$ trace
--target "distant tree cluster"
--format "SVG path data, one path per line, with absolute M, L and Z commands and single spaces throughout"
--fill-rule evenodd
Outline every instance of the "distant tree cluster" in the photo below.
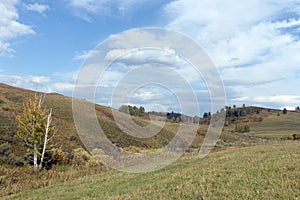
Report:
M 207 118 L 211 116 L 211 113 L 209 112 L 207 113 L 206 111 L 203 115 L 203 118 Z
M 189 116 L 179 113 L 175 113 L 174 111 L 170 112 L 160 112 L 152 111 L 147 113 L 158 116 L 165 117 L 169 122 L 180 123 L 180 122 L 187 123 L 192 123 L 199 124 L 200 122 L 200 117 L 196 115 L 193 117 Z
M 139 116 L 144 114 L 145 112 L 145 108 L 142 106 L 138 107 L 129 105 L 122 105 L 119 109 L 120 112 L 123 112 L 129 114 L 133 116 Z
M 166 117 L 167 113 L 165 112 L 149 111 L 151 112 L 147 112 L 150 114 L 163 117 Z
M 167 113 L 167 119 L 173 122 L 174 122 L 178 123 L 182 121 L 182 115 L 179 113 L 175 113 L 172 111 L 171 113 Z
M 244 107 L 244 106 L 241 108 L 235 108 L 231 109 L 230 105 L 229 107 L 226 107 L 226 117 L 237 117 L 246 116 L 254 113 L 259 114 L 262 110 L 262 108 L 256 107 Z
M 200 117 L 199 116 L 195 116 L 193 117 L 185 115 L 180 113 L 176 113 L 172 111 L 171 113 L 167 113 L 167 118 L 170 122 L 181 123 L 179 122 L 186 123 L 192 123 L 199 124 L 200 120 Z

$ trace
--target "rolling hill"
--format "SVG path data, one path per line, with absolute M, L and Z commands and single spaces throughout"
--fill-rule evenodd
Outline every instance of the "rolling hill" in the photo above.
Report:
M 227 117 L 227 121 L 231 121 L 225 127 L 220 140 L 226 143 L 251 143 L 255 142 L 254 136 L 264 138 L 280 138 L 286 136 L 291 136 L 292 134 L 300 132 L 300 113 L 289 112 L 285 115 L 277 116 L 278 110 L 263 108 L 259 108 L 260 112 L 259 114 L 254 113 L 236 118 Z M 108 138 L 113 142 L 122 147 L 135 146 L 145 148 L 158 148 L 164 146 L 172 139 L 178 128 L 178 124 L 167 122 L 162 130 L 156 135 L 146 139 L 136 138 L 128 135 L 121 130 L 114 121 L 111 108 L 106 107 L 99 105 L 95 106 L 97 116 L 100 124 Z M 15 119 L 16 115 L 21 114 L 22 103 L 26 97 L 34 94 L 34 91 L 27 90 L 10 86 L 4 84 L 0 84 L 0 143 L 10 143 L 14 151 L 18 155 L 23 149 L 19 146 L 20 141 L 15 136 L 17 125 Z M 65 151 L 71 152 L 73 148 L 81 147 L 82 145 L 74 124 L 72 110 L 72 98 L 58 94 L 52 93 L 46 95 L 44 106 L 48 108 L 53 108 L 54 123 L 58 131 L 55 143 Z M 199 147 L 202 143 L 204 137 L 209 123 L 209 118 L 201 120 L 196 137 L 191 147 Z M 248 123 L 252 131 L 248 134 L 238 134 L 234 132 L 235 125 L 240 123 L 243 124 Z M 137 124 L 144 126 L 148 124 L 148 119 L 145 117 L 132 117 Z M 258 107 L 249 107 L 252 109 Z
M 106 168 L 97 166 L 89 168 L 74 168 L 72 164 L 57 166 L 38 175 L 32 174 L 31 166 L 23 166 L 25 150 L 20 139 L 15 136 L 17 129 L 15 118 L 22 110 L 22 102 L 36 92 L 1 84 L 0 85 L 0 190 L 1 196 L 43 187 L 66 181 L 72 183 L 64 183 L 61 187 L 73 187 L 77 184 L 87 185 L 84 180 L 76 178 L 80 177 L 100 173 L 108 180 L 110 176 L 115 177 L 121 177 L 120 182 L 132 181 L 138 185 L 136 195 L 143 194 L 148 198 L 154 197 L 145 190 L 156 190 L 155 183 L 150 181 L 150 185 L 145 185 L 137 180 L 149 181 L 146 176 L 133 176 L 110 171 L 106 172 Z M 275 153 L 279 158 L 278 162 L 286 162 L 284 155 L 298 151 L 299 142 L 282 143 L 266 146 L 257 144 L 267 143 L 271 140 L 293 139 L 291 135 L 300 133 L 300 113 L 290 111 L 284 115 L 280 110 L 250 106 L 243 109 L 254 111 L 240 116 L 228 116 L 222 133 L 216 145 L 216 154 L 204 159 L 202 164 L 195 160 L 195 156 L 189 154 L 168 168 L 153 175 L 158 177 L 157 181 L 174 173 L 173 168 L 183 172 L 185 167 L 191 175 L 185 175 L 191 185 L 190 192 L 194 191 L 197 185 L 192 177 L 202 178 L 197 175 L 193 174 L 193 170 L 203 171 L 194 166 L 200 165 L 205 168 L 217 169 L 208 163 L 213 162 L 220 166 L 225 165 L 229 167 L 232 159 L 236 159 L 237 165 L 248 162 L 237 156 L 240 151 L 237 147 L 254 146 L 246 149 L 243 155 L 249 154 L 254 157 L 266 148 L 269 156 L 273 156 L 270 152 L 280 147 L 279 151 Z M 125 133 L 118 127 L 112 114 L 112 109 L 99 105 L 95 105 L 97 118 L 106 135 L 112 142 L 121 147 L 133 152 L 145 149 L 155 149 L 166 145 L 174 136 L 180 124 L 176 123 L 166 122 L 164 128 L 156 135 L 146 139 L 133 137 Z M 84 147 L 77 133 L 74 123 L 72 109 L 72 98 L 58 94 L 52 93 L 46 95 L 44 106 L 53 109 L 53 121 L 58 131 L 55 141 L 56 147 L 69 154 L 73 154 L 74 149 Z M 173 179 L 165 179 L 170 182 L 165 189 L 179 193 L 183 198 L 196 197 L 197 193 L 185 194 L 184 190 L 190 191 L 184 184 L 185 178 L 175 177 L 179 185 L 174 185 Z M 196 148 L 200 147 L 205 136 L 210 117 L 200 120 L 196 136 L 191 147 Z M 214 192 L 213 185 L 218 184 L 212 180 L 218 174 L 212 174 L 210 179 L 204 182 L 203 188 L 199 191 L 199 197 L 210 197 Z M 287 166 L 293 170 L 287 172 L 288 180 L 283 179 L 281 187 L 288 187 L 287 191 L 295 192 L 295 188 L 288 186 L 290 179 L 294 185 L 294 169 L 299 171 L 299 167 Z M 112 196 L 116 199 L 121 198 L 130 198 L 124 191 L 131 187 L 124 186 L 117 190 L 105 193 L 103 197 Z M 148 116 L 132 116 L 133 121 L 142 126 L 148 125 L 149 121 Z M 235 132 L 236 126 L 246 124 L 250 126 L 250 132 L 242 133 Z M 86 180 L 96 185 L 104 184 L 102 178 L 97 177 Z M 103 188 L 113 187 L 121 183 L 116 180 L 110 180 Z M 240 193 L 240 197 L 247 197 L 253 194 L 251 190 L 244 194 L 240 191 L 235 191 Z M 233 108 L 232 113 L 242 112 L 245 110 L 238 108 Z M 224 149 L 234 149 L 229 153 L 218 153 Z M 52 194 L 51 187 L 40 190 L 37 194 L 45 190 Z M 244 182 L 244 184 L 253 184 L 251 188 L 255 188 L 255 182 Z M 85 193 L 90 192 L 78 187 L 78 191 Z M 251 177 L 255 174 L 244 174 L 240 171 L 241 175 Z M 273 159 L 266 162 L 277 162 L 277 157 Z M 269 174 L 278 169 L 270 168 Z M 27 192 L 28 199 L 34 194 Z M 100 197 L 92 191 L 91 196 Z M 284 152 L 281 145 L 289 150 Z M 119 116 L 125 115 L 115 110 Z M 223 188 L 223 193 L 231 193 Z M 258 185 L 264 183 L 257 179 Z M 271 191 L 270 191 L 274 196 L 279 194 Z M 238 183 L 233 183 L 233 187 L 238 186 Z M 236 156 L 230 157 L 231 152 Z M 226 162 L 222 158 L 229 158 Z M 260 185 L 258 191 L 262 192 Z M 285 193 L 286 197 L 292 197 Z M 220 169 L 219 174 L 224 172 Z M 221 183 L 226 185 L 225 180 Z M 74 194 L 80 196 L 79 192 Z M 261 162 L 265 162 L 262 157 Z M 230 174 L 235 173 L 231 170 Z M 261 193 L 257 194 L 259 198 Z M 238 167 L 233 170 L 238 170 Z
M 32 91 L 26 90 L 9 86 L 4 84 L 0 84 L 0 143 L 7 143 L 11 144 L 13 151 L 17 154 L 24 149 L 20 148 L 20 142 L 15 135 L 17 129 L 17 125 L 15 119 L 16 116 L 21 113 L 22 103 L 27 97 L 35 93 Z M 44 106 L 53 109 L 53 122 L 58 132 L 55 143 L 65 151 L 70 151 L 75 148 L 83 146 L 77 134 L 73 119 L 72 108 L 72 98 L 57 94 L 47 94 L 45 99 Z M 144 147 L 159 147 L 166 144 L 174 134 L 173 129 L 177 130 L 175 125 L 164 129 L 155 137 L 144 140 L 129 136 L 122 132 L 114 122 L 111 109 L 97 104 L 95 107 L 98 119 L 101 126 L 111 141 L 117 143 L 123 147 L 133 146 Z M 148 124 L 147 120 L 142 118 L 134 117 L 134 120 L 139 124 L 144 125 Z
M 27 90 L 10 86 L 4 84 L 0 84 L 0 143 L 9 143 L 18 156 L 22 150 L 19 139 L 15 135 L 17 129 L 17 125 L 15 119 L 16 115 L 21 114 L 22 102 L 28 97 L 34 94 L 34 91 Z M 112 142 L 117 144 L 122 147 L 135 146 L 145 148 L 158 148 L 167 144 L 172 139 L 178 128 L 178 123 L 166 123 L 164 128 L 156 135 L 146 139 L 136 138 L 123 133 L 116 124 L 113 117 L 111 108 L 103 107 L 105 106 L 96 105 L 95 107 L 98 119 L 100 124 L 107 136 Z M 62 149 L 69 152 L 73 149 L 82 146 L 79 136 L 77 134 L 73 119 L 72 108 L 72 98 L 58 94 L 52 93 L 46 95 L 44 106 L 53 109 L 54 124 L 58 131 L 55 143 Z M 226 141 L 232 142 L 232 141 L 237 140 L 243 142 L 251 141 L 252 139 L 243 135 L 233 133 L 229 131 L 224 133 L 222 137 Z M 194 147 L 199 147 L 205 135 L 207 127 L 207 119 L 205 123 L 199 126 L 198 133 L 192 145 Z M 132 117 L 136 123 L 143 126 L 148 124 L 147 118 L 143 117 Z

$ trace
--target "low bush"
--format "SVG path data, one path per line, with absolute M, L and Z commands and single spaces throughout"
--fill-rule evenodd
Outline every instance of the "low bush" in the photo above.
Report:
M 293 134 L 293 139 L 296 140 L 300 140 L 300 134 Z
M 128 151 L 134 153 L 141 153 L 142 151 L 142 149 L 138 147 L 134 146 L 131 146 L 123 148 L 124 151 Z
M 12 108 L 8 105 L 4 105 L 2 106 L 1 106 L 4 111 L 10 111 L 11 109 Z
M 69 163 L 68 153 L 63 151 L 61 151 L 63 150 L 59 148 L 55 148 L 50 151 L 50 155 L 49 155 L 53 164 L 64 164 L 64 165 Z
M 85 150 L 82 148 L 78 148 L 74 149 L 74 151 L 73 155 L 74 155 L 72 162 L 73 166 L 77 167 L 84 166 L 87 164 L 88 160 L 92 159 L 91 158 L 91 155 Z
M 237 124 L 235 130 L 235 132 L 244 133 L 250 132 L 250 128 L 248 124 Z
M 293 140 L 293 136 L 289 135 L 288 135 L 281 137 L 281 140 Z
M 23 166 L 24 164 L 21 158 L 18 157 L 13 153 L 11 149 L 11 145 L 7 142 L 0 145 L 0 164 L 5 164 L 19 166 Z
M 98 156 L 105 155 L 105 152 L 101 149 L 100 149 L 97 148 L 93 150 L 91 154 L 94 156 Z
M 4 185 L 5 184 L 6 176 L 0 176 L 0 185 Z
M 88 167 L 94 167 L 102 165 L 100 164 L 102 163 L 88 152 L 82 148 L 77 148 L 75 149 L 74 150 L 74 157 L 72 161 L 72 163 L 75 168 Z M 100 150 L 94 150 L 93 153 L 100 153 Z M 105 153 L 101 150 L 102 151 L 101 154 Z
M 78 138 L 74 135 L 71 135 L 69 139 L 70 141 L 74 141 Z

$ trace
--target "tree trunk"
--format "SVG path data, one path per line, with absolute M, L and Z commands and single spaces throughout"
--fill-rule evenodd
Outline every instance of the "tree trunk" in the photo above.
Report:
M 47 122 L 46 127 L 44 141 L 43 148 L 41 156 L 41 160 L 39 166 L 40 170 L 42 169 L 42 165 L 44 161 L 44 158 L 45 154 L 48 141 L 48 138 L 49 128 L 51 124 L 52 118 L 52 109 L 50 109 L 50 112 L 47 118 Z
M 37 150 L 37 146 L 38 145 L 34 144 L 34 160 L 33 158 L 34 164 L 34 171 L 35 173 L 39 172 L 39 169 L 37 161 L 38 161 Z

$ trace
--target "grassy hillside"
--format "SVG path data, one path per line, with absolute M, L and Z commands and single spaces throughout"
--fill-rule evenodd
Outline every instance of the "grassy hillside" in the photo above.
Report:
M 250 127 L 250 131 L 248 134 L 259 138 L 268 139 L 280 139 L 289 138 L 291 139 L 293 134 L 300 134 L 300 113 L 295 112 L 291 111 L 288 111 L 287 114 L 283 114 L 283 112 L 279 110 L 263 108 L 259 114 L 253 114 L 243 117 L 237 118 L 227 126 L 225 126 L 225 131 L 230 132 L 234 131 L 237 124 L 248 124 Z
M 35 93 L 32 91 L 26 90 L 9 86 L 4 84 L 0 84 L 0 143 L 9 143 L 17 154 L 23 150 L 19 148 L 21 145 L 19 140 L 15 136 L 17 125 L 15 121 L 16 115 L 21 113 L 22 103 L 27 97 Z M 100 105 L 96 105 L 96 112 L 101 126 L 109 139 L 113 142 L 118 144 L 123 147 L 133 146 L 149 148 L 157 148 L 166 145 L 173 137 L 177 130 L 179 125 L 175 123 L 166 123 L 164 128 L 156 135 L 147 139 L 143 139 L 132 137 L 122 132 L 116 124 L 112 115 L 111 109 Z M 75 148 L 82 146 L 80 139 L 77 134 L 74 124 L 72 110 L 72 98 L 57 94 L 47 94 L 44 105 L 48 108 L 53 108 L 54 123 L 58 131 L 55 143 L 61 148 L 66 151 L 70 151 Z M 200 125 L 197 136 L 193 144 L 194 147 L 199 147 L 201 144 L 208 126 L 206 125 Z M 225 132 L 225 139 L 233 140 L 237 137 L 239 140 L 248 141 L 248 137 L 234 135 L 230 132 L 227 136 Z M 133 120 L 140 125 L 148 125 L 148 120 L 144 117 L 133 117 Z M 13 148 L 17 146 L 18 148 Z
M 264 138 L 281 138 L 287 136 L 291 136 L 294 134 L 299 134 L 300 132 L 300 113 L 293 112 L 289 112 L 286 114 L 282 114 L 282 111 L 281 113 L 278 117 L 278 113 L 273 113 L 267 117 L 260 123 L 249 123 L 252 128 L 252 133 L 256 136 Z
M 0 84 L 0 144 L 7 143 L 11 144 L 13 151 L 17 154 L 24 150 L 20 146 L 20 142 L 15 135 L 17 129 L 17 125 L 15 119 L 16 115 L 21 114 L 22 103 L 27 97 L 35 93 L 32 91 L 26 90 L 9 86 L 4 84 Z M 47 94 L 45 100 L 44 106 L 48 108 L 53 108 L 53 122 L 58 131 L 55 143 L 61 148 L 66 151 L 70 151 L 75 148 L 82 146 L 81 142 L 77 134 L 73 120 L 72 107 L 72 98 L 57 94 Z M 121 146 L 125 147 L 130 145 L 142 147 L 158 147 L 167 144 L 170 138 L 172 138 L 176 129 L 164 128 L 157 136 L 145 140 L 132 137 L 127 135 L 121 131 L 115 123 L 112 114 L 111 109 L 100 105 L 96 105 L 97 116 L 101 125 L 105 132 L 112 142 L 118 143 Z M 146 119 L 135 118 L 134 120 L 139 124 L 146 124 L 148 123 Z
M 196 155 L 191 153 L 186 155 L 168 167 L 158 171 L 145 174 L 130 174 L 114 171 L 107 171 L 94 176 L 85 177 L 69 182 L 58 184 L 52 186 L 7 197 L 7 199 L 25 198 L 26 199 L 37 199 L 41 198 L 46 199 L 300 199 L 300 142 L 282 142 L 241 148 L 234 148 L 210 154 L 202 160 L 198 159 Z

